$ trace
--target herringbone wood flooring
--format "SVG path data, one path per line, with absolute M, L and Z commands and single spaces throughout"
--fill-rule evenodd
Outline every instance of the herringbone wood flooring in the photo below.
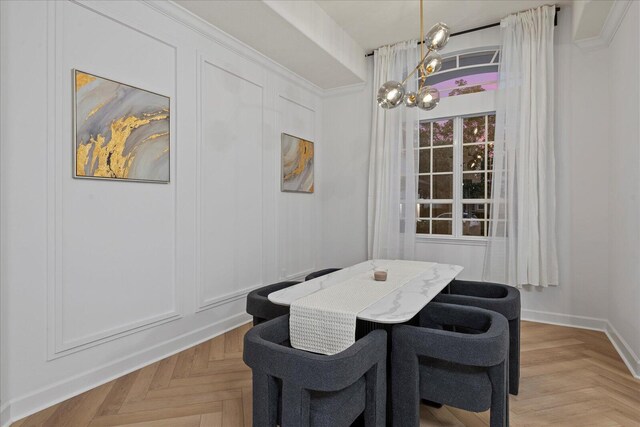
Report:
M 244 326 L 115 380 L 14 423 L 12 427 L 43 426 L 117 426 L 142 427 L 251 426 L 251 372 L 242 361 L 242 338 L 251 325 Z M 640 426 L 640 382 L 631 376 L 604 333 L 526 322 L 522 323 L 522 374 L 520 396 L 511 397 L 511 426 Z M 422 426 L 488 426 L 488 413 L 475 414 L 447 407 L 436 409 L 421 407 Z

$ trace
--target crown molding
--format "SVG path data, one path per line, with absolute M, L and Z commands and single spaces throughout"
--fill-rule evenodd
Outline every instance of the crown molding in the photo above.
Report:
M 585 51 L 594 51 L 599 49 L 608 47 L 611 43 L 627 12 L 632 2 L 631 0 L 616 0 L 613 4 L 598 36 L 583 39 L 575 40 L 575 44 Z
M 280 64 L 243 42 L 216 27 L 198 16 L 172 1 L 148 0 L 142 0 L 149 8 L 164 15 L 196 32 L 210 40 L 221 45 L 245 58 L 263 66 L 274 72 L 281 77 L 293 83 L 306 89 L 315 95 L 322 96 L 323 92 L 322 88 Z
M 338 96 L 343 96 L 349 94 L 357 93 L 362 91 L 367 86 L 366 82 L 360 82 L 362 83 L 357 83 L 350 85 L 343 86 L 335 88 L 327 89 L 324 90 L 322 96 L 324 98 L 328 98 Z

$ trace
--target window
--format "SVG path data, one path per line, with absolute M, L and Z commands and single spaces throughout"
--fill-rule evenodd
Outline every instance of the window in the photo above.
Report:
M 495 113 L 486 113 L 463 116 L 422 120 L 420 124 L 420 143 L 416 153 L 419 165 L 417 178 L 418 200 L 416 216 L 417 220 L 417 233 L 426 235 L 460 237 L 486 237 L 488 229 L 487 224 L 489 218 L 493 160 L 493 144 L 495 133 Z
M 466 239 L 484 239 L 488 234 L 493 163 L 493 145 L 495 130 L 495 91 L 498 86 L 498 73 L 500 54 L 498 47 L 481 47 L 475 49 L 456 52 L 444 57 L 441 70 L 427 78 L 427 84 L 434 86 L 440 91 L 441 101 L 435 110 L 420 112 L 420 141 L 416 153 L 418 160 L 417 186 L 418 198 L 416 214 L 417 220 L 417 233 L 424 237 Z
M 439 72 L 429 76 L 426 81 L 426 84 L 431 85 L 439 90 L 441 98 L 456 96 L 465 94 L 496 90 L 498 83 L 498 70 L 500 53 L 498 49 L 492 49 L 486 48 L 483 50 L 477 50 L 451 55 L 444 58 L 442 67 Z

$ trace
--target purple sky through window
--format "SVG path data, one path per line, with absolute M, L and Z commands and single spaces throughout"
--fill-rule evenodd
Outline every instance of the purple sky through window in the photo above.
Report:
M 455 82 L 457 80 L 464 79 L 468 84 L 464 87 L 474 86 L 480 84 L 486 91 L 495 90 L 497 89 L 498 76 L 498 72 L 487 72 L 485 73 L 471 74 L 450 79 L 433 85 L 436 88 L 440 91 L 441 98 L 448 97 L 450 92 L 454 89 L 463 87 L 457 86 Z

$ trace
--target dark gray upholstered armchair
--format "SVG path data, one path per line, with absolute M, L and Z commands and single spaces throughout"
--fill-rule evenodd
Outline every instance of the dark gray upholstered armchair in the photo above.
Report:
M 393 327 L 391 362 L 393 424 L 397 426 L 412 427 L 419 425 L 419 410 L 420 398 L 475 412 L 490 409 L 490 427 L 508 427 L 508 324 L 504 316 L 495 312 L 478 308 L 430 302 L 419 314 L 419 326 L 399 325 Z M 450 327 L 460 327 L 476 332 L 471 334 L 451 331 Z
M 315 278 L 323 276 L 331 273 L 337 271 L 341 270 L 341 268 L 327 268 L 329 269 L 325 269 L 313 272 L 309 274 L 305 277 L 305 281 L 311 280 Z
M 497 312 L 505 316 L 509 323 L 509 390 L 511 394 L 517 395 L 519 390 L 520 366 L 520 331 L 521 301 L 519 289 L 510 286 L 495 283 L 454 280 L 449 286 L 449 293 L 443 292 L 432 301 L 478 307 Z
M 363 414 L 365 426 L 380 427 L 385 426 L 386 388 L 386 331 L 375 330 L 359 340 L 345 351 L 329 356 L 312 353 L 292 348 L 289 343 L 289 316 L 283 316 L 254 327 L 245 335 L 243 360 L 253 371 L 253 427 L 311 427 L 325 426 L 330 427 L 349 426 Z
M 247 297 L 246 308 L 246 312 L 253 316 L 253 324 L 257 325 L 265 321 L 270 320 L 283 315 L 289 314 L 289 307 L 272 303 L 268 298 L 268 294 L 302 282 L 292 281 L 285 281 L 262 287 L 249 293 Z

